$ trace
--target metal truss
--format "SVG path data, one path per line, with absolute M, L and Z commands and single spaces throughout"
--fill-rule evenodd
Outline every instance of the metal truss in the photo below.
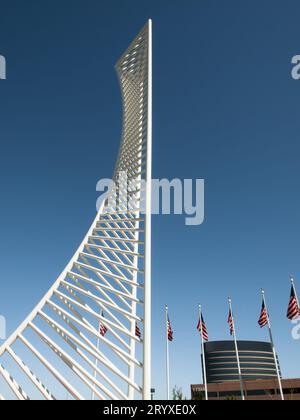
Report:
M 149 21 L 121 57 L 116 66 L 123 99 L 123 129 L 120 151 L 113 179 L 116 185 L 109 193 L 86 236 L 71 260 L 48 292 L 28 317 L 3 345 L 0 349 L 0 400 L 10 399 L 27 400 L 43 399 L 48 400 L 65 399 L 86 400 L 90 399 L 115 400 L 150 399 L 151 375 L 151 220 L 152 102 L 152 22 Z M 135 188 L 128 193 L 120 187 L 120 175 L 125 173 L 129 181 L 134 181 Z M 110 204 L 115 192 L 119 206 L 114 209 Z M 129 198 L 135 204 L 126 209 Z M 105 336 L 100 332 L 104 325 L 106 332 Z

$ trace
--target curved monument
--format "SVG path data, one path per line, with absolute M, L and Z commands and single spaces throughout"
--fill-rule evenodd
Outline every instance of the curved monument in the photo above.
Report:
M 77 400 L 96 399 L 104 400 L 109 399 L 115 400 L 150 399 L 151 379 L 151 215 L 152 107 L 152 24 L 150 20 L 134 40 L 118 62 L 116 68 L 121 88 L 123 101 L 123 129 L 120 150 L 113 178 L 116 187 L 110 191 L 86 236 L 73 257 L 51 288 L 28 317 L 3 345 L 0 349 L 0 399 L 44 399 L 48 400 L 72 398 Z M 129 191 L 120 185 L 124 180 L 124 173 L 128 182 L 136 186 Z M 115 192 L 117 200 L 117 208 L 110 207 Z

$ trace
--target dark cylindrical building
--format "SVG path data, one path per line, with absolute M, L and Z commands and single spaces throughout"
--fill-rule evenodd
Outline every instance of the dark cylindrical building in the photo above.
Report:
M 244 380 L 272 379 L 277 377 L 275 361 L 271 344 L 266 342 L 244 341 L 238 341 L 239 358 L 241 364 L 242 376 Z M 209 342 L 205 344 L 206 369 L 208 383 L 216 383 L 239 380 L 237 360 L 235 350 L 234 341 L 218 341 L 214 342 Z

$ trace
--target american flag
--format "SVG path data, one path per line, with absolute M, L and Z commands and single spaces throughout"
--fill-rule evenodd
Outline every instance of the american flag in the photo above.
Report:
M 209 338 L 207 328 L 203 318 L 203 315 L 201 315 L 201 320 L 200 317 L 197 325 L 197 329 L 201 334 L 202 332 L 202 337 L 204 341 L 208 341 Z
M 169 341 L 172 342 L 173 340 L 173 332 L 169 318 L 168 316 L 167 323 L 167 336 Z
M 135 332 L 136 338 L 137 336 L 140 340 L 141 336 L 141 331 L 137 323 L 136 322 Z
M 267 310 L 265 304 L 265 303 L 263 300 L 262 307 L 260 317 L 258 321 L 258 323 L 260 326 L 262 328 L 268 325 L 268 315 Z
M 104 337 L 108 331 L 107 327 L 101 322 L 99 328 L 99 332 L 102 337 Z M 102 318 L 104 318 L 104 315 L 103 310 L 101 314 Z
M 287 317 L 289 320 L 293 320 L 298 318 L 300 314 L 300 310 L 296 295 L 294 285 L 292 285 L 291 294 L 288 309 L 287 313 Z
M 230 334 L 233 335 L 234 333 L 234 324 L 233 317 L 231 309 L 229 310 L 228 323 L 230 327 Z

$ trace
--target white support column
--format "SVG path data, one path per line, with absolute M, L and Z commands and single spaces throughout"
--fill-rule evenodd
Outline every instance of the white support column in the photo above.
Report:
M 168 307 L 166 304 L 165 309 L 165 319 L 166 327 L 165 325 L 166 331 L 166 376 L 166 386 L 167 400 L 170 400 L 170 366 L 169 347 L 168 327 L 169 320 L 168 313 Z
M 95 362 L 94 378 L 96 381 L 97 377 L 98 360 L 98 358 L 96 358 L 94 364 Z M 91 400 L 94 401 L 95 399 L 95 393 L 93 389 L 91 396 Z M 97 339 L 97 349 L 99 350 L 100 343 L 100 339 L 98 337 Z M 99 331 L 100 329 L 101 321 L 99 324 Z
M 237 361 L 238 371 L 239 378 L 240 384 L 241 393 L 241 397 L 243 401 L 245 400 L 245 396 L 244 389 L 242 373 L 240 361 L 238 346 L 236 332 L 235 326 L 235 322 L 232 307 L 232 301 L 230 297 L 229 300 L 229 305 L 232 318 L 233 330 L 233 334 L 235 349 Z
M 146 203 L 145 226 L 145 267 L 144 312 L 144 346 L 143 391 L 143 400 L 151 400 L 151 344 L 151 314 L 152 310 L 151 305 L 151 295 L 152 291 L 151 282 L 151 236 L 152 194 L 152 21 L 149 19 L 148 28 L 148 100 L 147 151 L 146 185 Z
M 262 290 L 262 295 L 266 310 L 267 313 L 268 327 L 270 339 L 270 341 L 272 348 L 274 359 L 274 364 L 275 362 L 277 376 L 280 394 L 281 400 L 284 400 L 284 397 L 282 385 L 280 374 L 279 366 L 278 363 L 278 359 L 276 349 L 274 343 L 273 336 L 271 328 L 271 324 L 269 315 L 268 308 L 266 301 L 265 294 L 264 290 Z
M 199 312 L 200 328 L 201 342 L 201 346 L 202 358 L 201 356 L 202 365 L 203 379 L 205 387 L 205 400 L 208 401 L 208 394 L 207 377 L 206 366 L 205 349 L 204 344 L 203 329 L 203 325 L 202 318 L 203 320 L 202 313 L 202 307 L 203 306 L 199 305 Z

